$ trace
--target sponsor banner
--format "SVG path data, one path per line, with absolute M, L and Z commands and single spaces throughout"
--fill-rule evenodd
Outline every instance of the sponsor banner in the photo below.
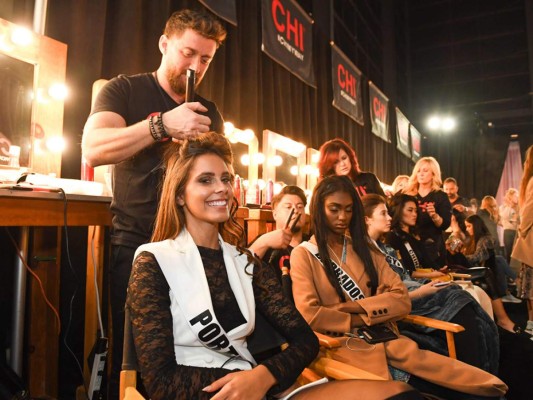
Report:
M 390 143 L 391 139 L 389 133 L 389 126 L 388 99 L 371 81 L 369 84 L 370 118 L 371 116 L 372 131 L 375 135 Z
M 409 146 L 409 128 L 410 122 L 400 110 L 396 106 L 396 118 L 397 122 L 396 126 L 397 140 L 397 149 L 405 155 L 410 158 L 411 154 Z
M 410 127 L 411 149 L 411 157 L 414 162 L 418 161 L 421 155 L 421 134 L 411 123 Z
M 237 27 L 237 18 L 236 5 L 235 0 L 199 0 L 202 4 L 215 14 L 233 25 Z
M 312 21 L 294 0 L 262 0 L 262 51 L 312 87 L 316 87 L 313 60 Z
M 332 61 L 332 74 L 333 106 L 353 119 L 360 124 L 364 126 L 361 86 L 362 74 L 338 47 L 332 44 L 332 49 L 331 53 Z

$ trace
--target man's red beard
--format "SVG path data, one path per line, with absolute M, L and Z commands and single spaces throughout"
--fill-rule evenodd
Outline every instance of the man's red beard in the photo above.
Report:
M 177 75 L 170 70 L 167 74 L 167 79 L 172 90 L 177 94 L 181 96 L 184 96 L 186 92 L 186 73 Z M 195 88 L 196 89 L 200 81 L 197 74 Z
M 172 90 L 177 94 L 181 96 L 185 95 L 186 89 L 186 79 L 185 75 L 177 75 L 170 73 L 167 74 L 167 79 Z

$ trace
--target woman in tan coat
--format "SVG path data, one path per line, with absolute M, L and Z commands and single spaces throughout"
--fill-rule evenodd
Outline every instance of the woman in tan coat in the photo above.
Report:
M 527 299 L 528 309 L 528 322 L 525 330 L 533 336 L 533 228 L 533 144 L 526 152 L 526 159 L 524 163 L 524 171 L 520 187 L 519 203 L 520 207 L 520 223 L 517 234 L 517 239 L 511 257 L 521 262 L 521 267 L 517 282 L 517 293 L 520 298 Z
M 350 181 L 345 177 L 327 177 L 316 186 L 311 202 L 311 215 L 315 236 L 294 249 L 291 255 L 291 271 L 294 298 L 297 308 L 314 330 L 334 336 L 350 336 L 342 341 L 345 345 L 333 353 L 333 357 L 352 364 L 386 378 L 406 381 L 419 390 L 448 399 L 499 397 L 506 392 L 507 386 L 495 376 L 459 361 L 424 350 L 420 350 L 415 342 L 401 335 L 396 339 L 381 343 L 369 344 L 360 339 L 357 331 L 359 327 L 385 324 L 398 333 L 395 322 L 409 313 L 411 306 L 407 290 L 399 277 L 388 265 L 383 255 L 371 249 L 365 225 L 361 202 Z

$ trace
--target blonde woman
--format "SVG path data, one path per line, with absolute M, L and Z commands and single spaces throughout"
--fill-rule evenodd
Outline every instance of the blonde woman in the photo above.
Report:
M 517 232 L 517 241 L 513 249 L 511 257 L 522 263 L 517 282 L 517 295 L 523 299 L 527 299 L 528 309 L 528 321 L 525 331 L 533 335 L 533 236 L 533 144 L 526 152 L 526 159 L 524 163 L 524 171 L 520 187 L 519 197 L 520 215 L 520 223 Z
M 477 213 L 482 219 L 485 224 L 489 230 L 490 234 L 497 244 L 499 244 L 498 225 L 500 223 L 499 208 L 496 199 L 492 196 L 486 196 L 482 199 L 480 207 Z
M 504 243 L 505 255 L 509 263 L 512 249 L 514 243 L 519 222 L 518 190 L 514 188 L 509 188 L 504 195 L 503 204 L 500 206 L 499 211 L 500 220 L 504 231 Z
M 406 187 L 409 180 L 409 176 L 407 175 L 398 175 L 394 180 L 392 184 L 392 193 L 393 195 L 399 192 L 400 192 Z
M 446 250 L 442 233 L 449 227 L 451 222 L 452 208 L 448 198 L 445 192 L 441 190 L 442 180 L 440 167 L 436 159 L 432 157 L 423 157 L 418 160 L 409 179 L 407 186 L 402 192 L 415 197 L 417 201 L 418 213 L 417 223 L 418 233 L 428 252 L 433 257 L 433 261 L 437 267 L 441 268 L 445 267 L 446 261 Z

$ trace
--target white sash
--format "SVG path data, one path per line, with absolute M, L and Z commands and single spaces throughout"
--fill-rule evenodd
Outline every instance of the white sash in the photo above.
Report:
M 404 245 L 406 248 L 413 262 L 415 270 L 416 269 L 420 268 L 420 263 L 416 254 L 408 241 L 404 241 Z
M 136 256 L 143 251 L 151 252 L 155 256 L 170 287 L 171 308 L 174 330 L 174 341 L 177 361 L 186 365 L 196 365 L 195 357 L 199 344 L 219 354 L 210 354 L 218 363 L 217 367 L 236 368 L 235 362 L 231 367 L 224 363 L 236 359 L 246 360 L 245 365 L 236 365 L 242 369 L 249 363 L 257 364 L 247 348 L 246 337 L 252 332 L 255 325 L 255 302 L 252 285 L 252 276 L 246 273 L 247 257 L 239 254 L 234 247 L 226 243 L 219 237 L 230 285 L 246 322 L 226 333 L 216 318 L 207 280 L 199 251 L 190 234 L 184 229 L 176 239 L 142 245 L 136 252 Z M 204 358 L 206 352 L 200 352 Z M 253 272 L 250 265 L 249 272 Z
M 330 260 L 333 266 L 333 269 L 336 276 L 340 285 L 349 298 L 353 301 L 361 299 L 365 297 L 362 291 L 356 282 L 343 270 L 341 266 L 337 265 L 333 260 Z M 319 255 L 319 250 L 317 246 L 311 242 L 305 241 L 299 245 L 304 247 L 323 265 Z

